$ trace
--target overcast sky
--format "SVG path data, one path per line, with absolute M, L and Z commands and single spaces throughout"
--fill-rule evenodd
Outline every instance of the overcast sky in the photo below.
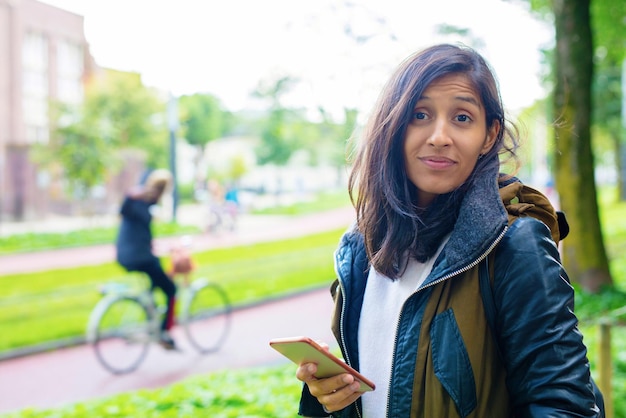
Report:
M 371 108 L 381 87 L 395 66 L 414 51 L 439 41 L 457 42 L 462 38 L 438 36 L 435 27 L 446 24 L 470 29 L 474 38 L 482 40 L 483 46 L 479 49 L 496 70 L 506 108 L 513 111 L 528 105 L 544 95 L 539 79 L 541 57 L 538 49 L 552 43 L 553 33 L 549 25 L 539 22 L 526 11 L 525 2 L 517 0 L 438 0 L 434 1 L 376 0 L 228 0 L 41 0 L 48 3 L 85 16 L 85 33 L 95 60 L 101 66 L 142 73 L 144 83 L 168 90 L 177 95 L 199 92 L 215 94 L 231 110 L 254 107 L 250 94 L 261 80 L 270 80 L 287 75 L 296 77 L 301 81 L 287 99 L 287 105 L 321 106 L 338 115 L 344 107 L 356 107 L 367 113 Z

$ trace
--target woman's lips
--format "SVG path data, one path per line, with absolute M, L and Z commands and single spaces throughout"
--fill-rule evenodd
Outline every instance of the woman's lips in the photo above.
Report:
M 435 156 L 429 156 L 425 157 L 421 157 L 420 160 L 431 169 L 442 170 L 450 167 L 454 165 L 456 162 L 448 158 Z

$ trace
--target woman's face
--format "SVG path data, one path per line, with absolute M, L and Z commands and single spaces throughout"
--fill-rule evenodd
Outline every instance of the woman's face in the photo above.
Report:
M 418 206 L 427 207 L 437 195 L 450 192 L 462 185 L 472 172 L 480 155 L 486 153 L 492 147 L 500 127 L 497 121 L 491 129 L 487 130 L 485 109 L 478 94 L 465 76 L 461 74 L 453 74 L 442 77 L 430 84 L 416 103 L 406 134 L 404 144 L 405 167 L 409 179 L 417 189 Z

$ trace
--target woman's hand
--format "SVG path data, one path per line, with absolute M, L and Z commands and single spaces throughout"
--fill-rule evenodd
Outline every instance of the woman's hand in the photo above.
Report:
M 303 363 L 298 368 L 296 372 L 296 377 L 301 381 L 307 384 L 310 392 L 323 406 L 327 412 L 333 412 L 344 408 L 356 401 L 362 394 L 359 390 L 360 384 L 353 376 L 347 373 L 341 374 L 327 378 L 319 379 L 314 376 L 317 371 L 317 365 L 314 363 Z

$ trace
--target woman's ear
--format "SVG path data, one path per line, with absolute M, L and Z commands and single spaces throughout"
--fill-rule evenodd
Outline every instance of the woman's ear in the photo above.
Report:
M 501 128 L 499 120 L 494 120 L 491 126 L 488 130 L 486 139 L 482 149 L 481 150 L 481 154 L 483 155 L 489 152 L 495 143 L 496 139 L 497 138 Z

